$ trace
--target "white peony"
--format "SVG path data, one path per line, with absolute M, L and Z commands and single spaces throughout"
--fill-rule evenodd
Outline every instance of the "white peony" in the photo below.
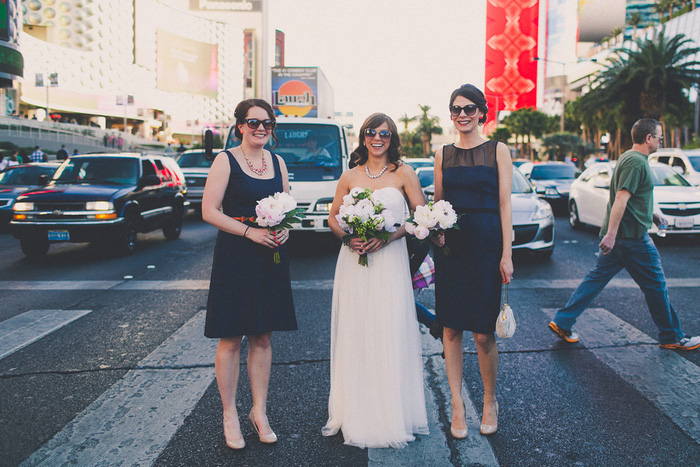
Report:
M 380 214 L 372 214 L 370 217 L 371 221 L 372 220 L 376 230 L 382 230 L 385 226 L 385 218 Z
M 285 192 L 275 193 L 275 197 L 281 204 L 285 213 L 287 213 L 293 210 L 298 206 L 295 200 L 292 196 Z
M 419 226 L 423 226 L 429 229 L 435 227 L 438 222 L 438 220 L 434 213 L 426 204 L 422 206 L 417 206 L 414 215 L 414 220 Z
M 404 226 L 406 231 L 409 235 L 413 235 L 415 234 L 416 226 L 414 223 L 410 222 L 406 222 Z
M 415 232 L 414 235 L 415 235 L 417 239 L 422 240 L 428 237 L 430 233 L 429 229 L 423 225 L 419 225 L 415 228 Z
M 364 191 L 364 189 L 357 187 L 350 189 L 349 195 L 354 198 Z
M 348 195 L 343 196 L 343 206 L 349 206 L 353 204 L 354 204 L 355 200 L 350 194 L 346 194 Z
M 363 199 L 359 200 L 355 206 L 355 214 L 360 217 L 362 223 L 366 222 L 370 217 L 370 216 L 374 214 L 374 206 L 369 199 Z

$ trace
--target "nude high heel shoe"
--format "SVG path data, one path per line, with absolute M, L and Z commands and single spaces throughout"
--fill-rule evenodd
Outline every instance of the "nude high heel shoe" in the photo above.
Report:
M 252 411 L 249 414 L 249 420 L 259 438 L 260 442 L 270 444 L 277 442 L 277 437 L 275 433 L 271 431 L 270 433 L 266 434 L 262 434 L 259 430 L 257 425 L 254 419 Z
M 481 424 L 480 429 L 480 433 L 483 435 L 491 435 L 496 433 L 498 428 L 498 424 L 497 421 L 495 425 L 493 425 Z M 496 411 L 496 415 L 498 418 L 499 408 L 498 403 L 496 400 L 495 405 Z
M 236 439 L 231 439 L 229 436 L 228 437 L 225 420 L 223 425 L 224 431 L 225 440 L 227 447 L 237 450 L 243 449 L 245 446 L 245 440 L 241 434 L 241 437 Z
M 468 433 L 468 427 L 464 429 L 456 429 L 452 426 L 451 425 L 450 430 L 451 434 L 453 438 L 458 439 L 464 439 L 467 437 Z M 466 415 L 466 406 L 464 406 L 465 413 L 465 417 Z M 466 425 L 466 418 L 465 419 L 465 427 Z

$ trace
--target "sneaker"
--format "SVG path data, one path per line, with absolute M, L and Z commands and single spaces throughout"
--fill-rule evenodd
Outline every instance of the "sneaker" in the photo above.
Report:
M 549 329 L 557 335 L 561 339 L 567 342 L 571 343 L 575 343 L 579 341 L 579 336 L 575 333 L 570 330 L 563 329 L 554 322 L 553 321 L 548 324 Z
M 686 336 L 676 343 L 664 344 L 658 344 L 661 348 L 681 350 L 692 350 L 696 349 L 700 347 L 700 336 L 690 337 L 691 336 Z

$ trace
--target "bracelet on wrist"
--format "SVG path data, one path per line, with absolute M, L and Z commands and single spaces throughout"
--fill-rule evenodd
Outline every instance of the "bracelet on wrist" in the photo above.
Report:
M 244 231 L 243 238 L 247 238 L 247 233 L 250 228 L 250 226 L 247 226 L 246 230 Z

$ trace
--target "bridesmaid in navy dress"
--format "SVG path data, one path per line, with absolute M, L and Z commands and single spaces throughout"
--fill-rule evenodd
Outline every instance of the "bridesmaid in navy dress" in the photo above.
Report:
M 202 204 L 202 218 L 219 229 L 214 255 L 206 316 L 205 333 L 207 337 L 219 339 L 215 363 L 215 372 L 223 407 L 223 426 L 227 446 L 233 449 L 242 449 L 245 445 L 240 427 L 236 405 L 236 394 L 240 365 L 240 349 L 242 336 L 248 336 L 247 368 L 252 392 L 253 407 L 248 417 L 261 442 L 274 443 L 278 439 L 269 424 L 266 412 L 267 397 L 271 368 L 271 331 L 297 330 L 292 296 L 288 257 L 285 244 L 289 234 L 286 230 L 272 235 L 267 228 L 258 228 L 254 222 L 256 201 L 278 192 L 289 192 L 288 173 L 283 160 L 263 148 L 274 134 L 275 116 L 272 108 L 265 100 L 249 99 L 240 103 L 235 110 L 235 133 L 242 145 L 218 154 L 211 167 L 205 188 Z M 274 265 L 273 254 L 275 248 L 279 250 L 281 262 Z
M 449 245 L 450 254 L 446 256 L 438 252 L 435 256 L 436 270 L 435 291 L 436 299 L 436 321 L 444 326 L 443 341 L 447 374 L 452 397 L 452 412 L 451 435 L 456 438 L 465 438 L 467 434 L 464 402 L 462 396 L 463 360 L 463 331 L 472 331 L 476 346 L 484 391 L 483 417 L 480 432 L 486 435 L 495 433 L 497 429 L 498 407 L 495 393 L 498 362 L 498 352 L 494 334 L 496 321 L 500 306 L 501 283 L 510 283 L 513 271 L 511 243 L 512 239 L 511 199 L 512 165 L 510 154 L 506 144 L 486 140 L 479 134 L 479 126 L 486 121 L 488 109 L 484 94 L 474 86 L 466 84 L 454 91 L 450 99 L 451 120 L 459 133 L 459 143 L 438 149 L 435 159 L 435 201 L 444 199 L 450 202 L 461 217 L 458 222 L 460 230 L 449 230 L 437 240 L 438 246 Z

